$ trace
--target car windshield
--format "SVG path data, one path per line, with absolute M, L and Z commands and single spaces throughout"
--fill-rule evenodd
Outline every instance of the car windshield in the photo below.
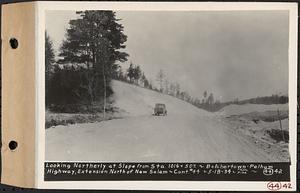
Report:
M 164 108 L 166 106 L 163 104 L 156 104 L 156 108 Z

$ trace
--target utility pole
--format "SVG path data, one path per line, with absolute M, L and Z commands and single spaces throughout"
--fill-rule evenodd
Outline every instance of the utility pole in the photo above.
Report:
M 283 133 L 282 125 L 280 117 L 280 113 L 278 108 L 277 110 L 278 116 L 279 124 L 280 122 L 280 127 L 282 134 L 283 141 L 285 142 L 284 131 Z

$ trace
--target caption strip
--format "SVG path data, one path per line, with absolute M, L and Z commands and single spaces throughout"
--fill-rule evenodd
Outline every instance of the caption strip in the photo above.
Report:
M 290 163 L 99 163 L 65 162 L 45 162 L 44 172 L 44 181 L 87 181 L 110 180 L 171 180 L 204 181 L 290 181 Z

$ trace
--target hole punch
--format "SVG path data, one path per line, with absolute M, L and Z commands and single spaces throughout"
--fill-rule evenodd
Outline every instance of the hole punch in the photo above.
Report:
M 18 144 L 17 142 L 12 140 L 12 141 L 9 142 L 9 146 L 10 150 L 15 150 L 17 148 Z
M 18 40 L 15 38 L 11 38 L 9 42 L 12 49 L 16 49 L 18 46 Z

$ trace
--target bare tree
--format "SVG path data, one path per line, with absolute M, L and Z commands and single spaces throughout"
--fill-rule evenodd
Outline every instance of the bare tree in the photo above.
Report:
M 163 83 L 165 76 L 165 75 L 162 69 L 160 69 L 157 75 L 156 80 L 157 80 L 160 87 L 160 92 L 163 92 Z
M 204 97 L 204 102 L 206 103 L 207 102 L 206 97 L 207 99 L 207 91 L 204 91 L 203 95 Z
M 164 88 L 164 92 L 165 94 L 169 94 L 169 81 L 166 79 L 165 78 L 164 85 L 165 85 Z
M 179 83 L 175 83 L 175 88 L 176 92 L 175 90 L 176 94 L 175 92 L 176 97 L 179 97 L 181 92 L 180 90 L 180 86 Z
M 176 85 L 174 83 L 170 83 L 170 93 L 172 96 L 176 96 Z

